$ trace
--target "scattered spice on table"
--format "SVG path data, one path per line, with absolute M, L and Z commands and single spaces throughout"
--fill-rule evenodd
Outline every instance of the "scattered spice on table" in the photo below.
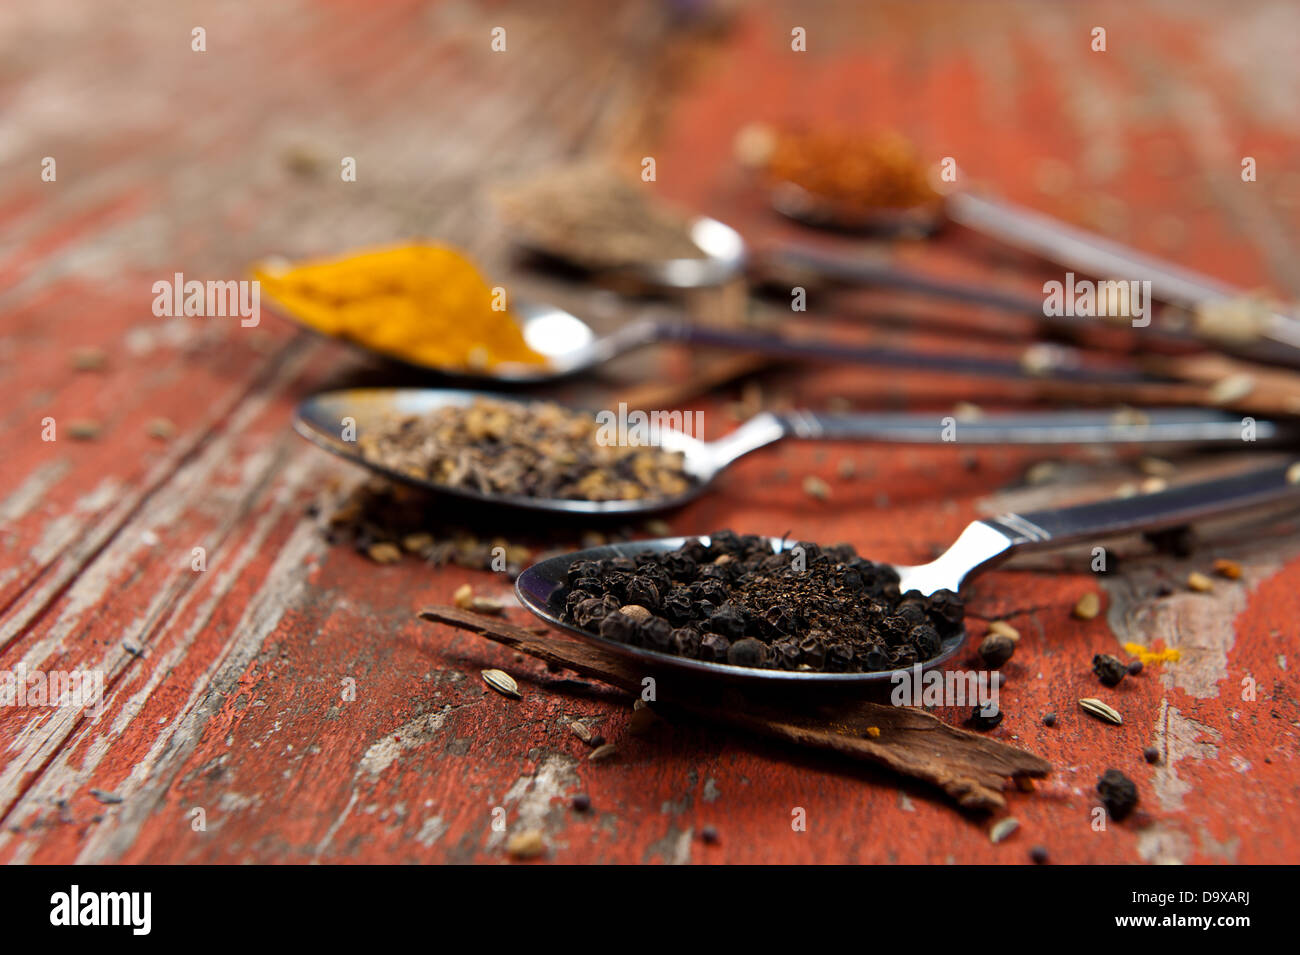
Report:
M 1214 561 L 1213 568 L 1217 574 L 1227 579 L 1237 580 L 1241 578 L 1242 574 L 1242 570 L 1241 566 L 1237 561 L 1221 558 Z
M 373 477 L 346 488 L 325 486 L 306 510 L 307 516 L 320 520 L 322 532 L 332 544 L 346 545 L 369 557 L 373 544 L 386 542 L 400 546 L 404 559 L 418 559 L 433 567 L 450 566 L 499 572 L 511 581 L 528 565 L 548 553 L 570 551 L 584 545 L 580 528 L 563 532 L 556 526 L 521 528 L 517 515 L 498 510 L 458 511 L 450 521 L 444 497 L 380 477 Z M 668 536 L 662 529 L 648 523 L 642 528 L 623 526 L 602 533 L 602 542 L 620 542 L 650 536 Z M 464 609 L 470 609 L 474 596 L 472 586 L 466 592 Z
M 1010 837 L 1019 827 L 1019 821 L 1014 817 L 1005 817 L 997 822 L 991 827 L 989 835 L 991 842 L 995 844 L 1000 843 Z
M 75 440 L 84 441 L 94 441 L 101 435 L 103 428 L 99 421 L 87 418 L 71 419 L 66 426 L 67 435 Z
M 537 830 L 528 830 L 510 837 L 506 846 L 507 853 L 514 858 L 521 859 L 532 859 L 543 855 L 546 850 L 546 844 L 542 833 Z
M 74 370 L 79 371 L 103 371 L 107 364 L 107 353 L 101 348 L 94 346 L 86 346 L 75 349 L 72 354 L 71 363 Z
M 1118 822 L 1129 816 L 1139 801 L 1138 791 L 1135 783 L 1120 771 L 1115 769 L 1107 769 L 1098 782 L 1097 790 L 1110 816 Z
M 396 416 L 360 433 L 357 446 L 370 461 L 390 470 L 446 487 L 493 495 L 596 501 L 672 498 L 689 490 L 693 483 L 684 470 L 684 455 L 653 446 L 643 447 L 604 443 L 595 417 L 546 402 L 516 402 L 479 398 L 467 406 L 446 406 L 425 415 Z
M 936 657 L 945 638 L 961 631 L 964 609 L 959 596 L 945 589 L 927 597 L 915 591 L 900 593 L 898 576 L 891 566 L 862 559 L 847 543 L 826 548 L 806 541 L 777 553 L 768 539 L 724 530 L 705 540 L 693 539 L 674 551 L 576 562 L 569 571 L 567 584 L 556 597 L 566 622 L 621 643 L 712 662 L 763 668 L 836 672 L 870 672 L 904 667 Z
M 161 441 L 169 441 L 176 435 L 176 426 L 171 420 L 163 417 L 158 417 L 150 420 L 146 427 L 146 432 L 150 438 Z
M 991 705 L 986 707 L 975 706 L 972 710 L 968 722 L 975 729 L 986 731 L 996 728 L 1004 719 L 1004 715 L 999 706 Z
M 1078 701 L 1081 708 L 1086 712 L 1104 722 L 1114 725 L 1122 725 L 1123 721 L 1122 716 L 1116 709 L 1096 698 L 1083 698 Z
M 1207 575 L 1194 571 L 1188 574 L 1187 585 L 1192 591 L 1206 593 L 1212 591 L 1214 586 L 1213 582 Z
M 349 340 L 392 357 L 415 364 L 457 371 L 483 371 L 505 365 L 540 366 L 547 359 L 526 344 L 520 325 L 507 307 L 508 303 L 488 283 L 469 259 L 455 249 L 439 245 L 410 244 L 280 268 L 265 263 L 253 270 L 263 292 L 300 321 L 325 334 Z
M 1018 643 L 1021 637 L 1019 631 L 1004 620 L 994 620 L 989 624 L 988 633 L 1004 637 L 1014 643 Z
M 1004 634 L 994 632 L 990 632 L 979 645 L 978 652 L 984 663 L 991 668 L 998 668 L 1011 659 L 1015 650 L 1015 642 Z
M 1101 604 L 1099 595 L 1095 592 L 1090 591 L 1081 596 L 1073 609 L 1073 615 L 1079 619 L 1093 619 L 1099 614 Z
M 654 184 L 627 179 L 605 165 L 589 163 L 553 168 L 530 180 L 499 186 L 493 193 L 494 204 L 505 223 L 525 245 L 588 269 L 610 269 L 671 260 L 704 258 L 705 254 L 691 238 L 690 219 L 654 197 Z
M 1126 642 L 1123 647 L 1126 653 L 1138 658 L 1139 661 L 1146 665 L 1180 661 L 1181 653 L 1177 648 L 1166 648 L 1162 650 L 1154 650 L 1134 642 Z
M 1098 654 L 1093 657 L 1092 664 L 1092 669 L 1102 684 L 1108 687 L 1115 687 L 1121 682 L 1127 672 L 1127 668 L 1125 664 L 1113 655 L 1107 654 Z

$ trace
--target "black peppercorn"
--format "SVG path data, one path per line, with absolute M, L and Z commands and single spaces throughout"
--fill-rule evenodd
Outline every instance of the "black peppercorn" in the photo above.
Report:
M 987 707 L 976 706 L 972 710 L 969 721 L 974 728 L 981 730 L 991 730 L 1000 724 L 1003 719 L 1003 712 L 995 705 L 991 704 Z
M 745 627 L 745 621 L 738 611 L 734 607 L 723 606 L 707 619 L 707 629 L 712 632 L 720 634 L 730 639 L 738 639 L 744 635 Z
M 660 608 L 660 597 L 658 588 L 648 576 L 639 575 L 629 579 L 626 584 L 626 599 L 628 603 L 644 606 L 653 613 L 657 612 Z
M 911 629 L 908 635 L 908 641 L 916 650 L 919 659 L 929 659 L 938 653 L 941 643 L 938 632 L 931 623 L 923 623 Z
M 672 647 L 673 651 L 680 655 L 694 659 L 700 655 L 701 639 L 699 632 L 692 628 L 683 627 L 673 630 L 671 635 Z
M 688 590 L 682 587 L 678 587 L 667 593 L 662 599 L 660 610 L 672 622 L 679 625 L 684 624 L 692 618 L 695 605 Z
M 1043 716 L 1042 721 L 1043 725 L 1050 727 L 1054 727 L 1057 722 L 1057 715 L 1053 712 L 1049 712 Z
M 1092 668 L 1102 684 L 1108 687 L 1113 687 L 1119 684 L 1127 672 L 1127 668 L 1118 658 L 1108 654 L 1098 654 L 1093 657 Z
M 599 624 L 609 612 L 608 607 L 603 598 L 589 598 L 579 603 L 573 612 L 573 619 L 581 627 L 585 629 L 591 629 Z
M 1139 800 L 1136 784 L 1121 772 L 1114 769 L 1108 769 L 1098 781 L 1097 790 L 1110 816 L 1117 821 L 1121 821 L 1132 813 Z
M 711 631 L 703 636 L 700 646 L 700 658 L 716 662 L 726 662 L 730 642 L 726 637 Z
M 1003 633 L 989 633 L 981 643 L 978 649 L 979 655 L 987 666 L 994 668 L 1000 667 L 1014 656 L 1015 642 Z
M 728 650 L 727 661 L 731 665 L 751 667 L 762 667 L 767 660 L 767 648 L 761 641 L 752 637 L 747 637 L 733 642 Z
M 1049 860 L 1049 854 L 1047 849 L 1042 846 L 1034 846 L 1030 852 L 1030 857 L 1033 863 L 1037 865 L 1046 865 Z
M 670 649 L 672 640 L 672 626 L 666 619 L 659 617 L 651 617 L 638 624 L 640 643 L 649 649 L 661 652 L 665 652 Z
M 1141 659 L 1135 659 L 1128 664 L 1127 671 L 1129 675 L 1136 676 L 1140 674 L 1143 671 L 1144 665 Z
M 1160 755 L 1159 750 L 1153 746 L 1148 746 L 1143 749 L 1143 756 L 1147 763 L 1154 764 L 1159 761 Z
M 600 621 L 599 632 L 601 637 L 623 643 L 637 643 L 638 624 L 633 618 L 622 613 L 616 612 L 607 615 Z

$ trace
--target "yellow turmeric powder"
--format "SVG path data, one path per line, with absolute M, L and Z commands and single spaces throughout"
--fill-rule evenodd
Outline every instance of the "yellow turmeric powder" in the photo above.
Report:
M 1141 660 L 1144 665 L 1149 665 L 1157 663 L 1176 662 L 1180 660 L 1181 654 L 1177 648 L 1168 648 L 1156 651 L 1134 642 L 1126 642 L 1124 646 L 1125 651 Z
M 486 370 L 504 363 L 543 365 L 547 359 L 526 344 L 520 326 L 505 306 L 503 292 L 494 291 L 466 257 L 452 248 L 436 245 L 412 244 L 357 253 L 343 258 L 307 263 L 280 270 L 263 264 L 253 270 L 262 290 L 300 321 L 326 334 L 343 338 L 406 362 L 455 370 Z

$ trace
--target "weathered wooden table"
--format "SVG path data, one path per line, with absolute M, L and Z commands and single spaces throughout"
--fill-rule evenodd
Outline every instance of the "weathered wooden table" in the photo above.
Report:
M 1159 556 L 1137 541 L 1116 545 L 1122 569 L 1094 577 L 1084 553 L 1016 565 L 979 580 L 969 599 L 976 637 L 996 617 L 1021 630 L 995 735 L 1051 760 L 1055 773 L 1034 792 L 1008 795 L 1020 832 L 994 846 L 985 820 L 958 814 L 935 792 L 851 763 L 797 753 L 692 723 L 629 736 L 630 701 L 414 615 L 469 581 L 480 593 L 509 594 L 502 576 L 409 560 L 385 567 L 327 541 L 305 510 L 325 485 L 358 477 L 287 430 L 294 401 L 328 384 L 386 373 L 267 316 L 256 328 L 228 318 L 157 318 L 151 310 L 156 280 L 237 278 L 263 254 L 314 255 L 423 234 L 468 246 L 494 274 L 540 284 L 602 321 L 637 306 L 515 269 L 482 194 L 485 183 L 581 153 L 657 162 L 657 189 L 763 238 L 798 234 L 765 212 L 731 159 L 732 136 L 749 119 L 893 125 L 998 192 L 1244 285 L 1300 292 L 1300 137 L 1294 106 L 1300 90 L 1300 11 L 1291 3 L 1079 5 L 928 3 L 740 6 L 729 31 L 672 15 L 695 4 L 572 3 L 560 11 L 458 3 L 106 4 L 72 0 L 0 12 L 5 130 L 0 187 L 0 376 L 6 401 L 0 424 L 0 670 L 103 674 L 103 711 L 30 704 L 0 709 L 0 859 L 8 861 L 244 862 L 503 861 L 509 833 L 540 828 L 555 862 L 1021 862 L 1040 844 L 1059 862 L 1296 861 L 1296 598 L 1300 549 L 1293 519 L 1208 531 L 1192 557 Z M 1131 458 L 1067 448 L 1050 483 L 1025 482 L 1041 452 L 785 444 L 744 460 L 715 493 L 667 520 L 678 534 L 722 528 L 854 543 L 865 554 L 906 562 L 926 559 L 973 517 L 1012 506 L 1104 493 L 1136 475 Z M 1010 386 L 855 368 L 767 370 L 745 394 L 750 403 L 951 409 L 955 401 L 1006 404 Z M 942 346 L 955 323 L 982 336 L 973 349 L 1015 355 L 1029 329 L 1011 318 L 867 293 L 813 304 L 831 332 L 869 328 L 878 341 Z M 1097 692 L 1089 660 L 1128 641 L 1177 647 L 1183 656 L 1110 692 L 1126 724 L 1109 728 L 1079 713 L 1074 700 Z M 956 234 L 897 254 L 952 274 L 1034 291 L 1040 271 Z M 665 352 L 625 363 L 584 388 L 612 399 L 700 373 L 699 357 Z M 1112 766 L 1139 782 L 1143 814 L 1100 832 L 1092 826 L 1096 777 Z M 1245 575 L 1198 595 L 1180 583 L 1219 556 L 1240 560 Z M 739 384 L 683 400 L 722 434 Z M 577 719 L 621 746 L 619 758 L 595 765 L 566 724 Z M 507 668 L 525 689 L 517 703 L 484 688 L 479 668 Z M 521 521 L 516 532 L 535 545 L 569 543 L 574 532 Z M 1106 612 L 1086 622 L 1069 611 L 1086 590 L 1102 592 Z M 828 501 L 802 492 L 809 473 L 830 483 Z M 1244 156 L 1257 159 L 1258 182 L 1241 181 Z M 790 50 L 792 28 L 806 29 L 807 53 Z M 590 814 L 568 808 L 577 792 L 591 795 Z M 1096 26 L 1107 29 L 1106 52 L 1089 47 Z M 495 26 L 506 28 L 506 52 L 490 49 Z M 355 183 L 339 176 L 346 156 L 356 161 Z

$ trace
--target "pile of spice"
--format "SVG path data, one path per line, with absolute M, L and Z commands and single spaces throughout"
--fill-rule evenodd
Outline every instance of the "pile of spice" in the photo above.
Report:
M 705 542 L 694 538 L 675 551 L 576 563 L 569 571 L 566 588 L 558 595 L 566 622 L 609 639 L 665 653 L 739 666 L 833 672 L 871 672 L 910 666 L 937 656 L 944 639 L 963 627 L 963 605 L 957 594 L 944 590 L 927 597 L 916 591 L 900 593 L 898 576 L 891 566 L 862 559 L 847 543 L 826 548 L 807 542 L 777 553 L 767 538 L 721 531 Z
M 516 402 L 479 398 L 467 406 L 446 406 L 426 415 L 401 416 L 368 428 L 359 436 L 358 447 L 368 459 L 390 470 L 450 488 L 470 490 L 485 494 L 594 501 L 637 500 L 674 497 L 691 489 L 692 481 L 685 471 L 683 454 L 654 447 L 636 447 L 602 443 L 596 417 L 546 402 Z
M 416 364 L 454 370 L 487 370 L 504 364 L 543 365 L 547 359 L 526 345 L 519 324 L 505 306 L 503 295 L 491 288 L 472 263 L 460 252 L 446 246 L 414 244 L 365 252 L 338 259 L 308 263 L 281 269 L 265 265 L 253 270 L 263 290 L 294 317 L 323 333 L 350 340 L 382 353 Z
M 937 199 L 937 194 L 929 182 L 926 170 L 909 141 L 898 133 L 888 132 L 872 135 L 830 129 L 769 132 L 759 148 L 755 149 L 753 159 L 773 185 L 791 183 L 816 197 L 833 203 L 848 212 L 909 209 Z
M 327 487 L 307 511 L 310 517 L 323 517 L 323 530 L 330 543 L 350 546 L 379 564 L 397 563 L 405 556 L 415 557 L 433 566 L 455 565 L 471 569 L 504 572 L 512 579 L 538 554 L 542 540 L 520 538 L 518 521 L 499 514 L 475 515 L 474 527 L 447 522 L 446 502 L 426 492 L 379 478 L 371 478 L 342 492 L 336 487 Z
M 502 219 L 525 245 L 588 269 L 609 269 L 683 258 L 698 259 L 706 255 L 691 239 L 689 218 L 653 199 L 651 184 L 630 182 L 604 166 L 590 164 L 555 168 L 531 180 L 498 188 L 492 196 Z

